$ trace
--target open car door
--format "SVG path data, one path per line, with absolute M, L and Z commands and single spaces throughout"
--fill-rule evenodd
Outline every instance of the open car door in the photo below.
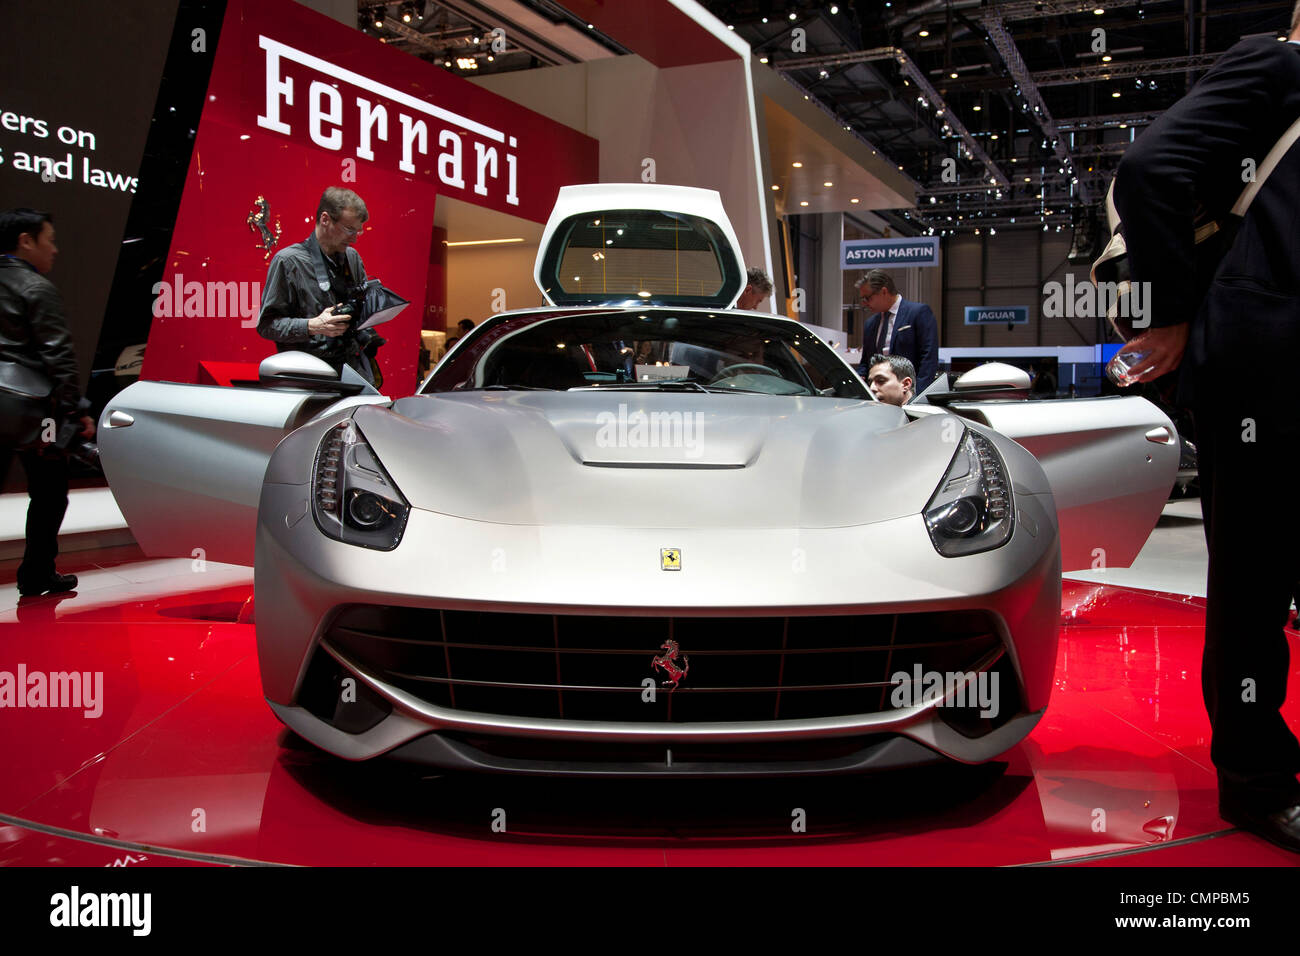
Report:
M 152 557 L 202 557 L 208 560 L 252 566 L 257 512 L 264 475 L 272 452 L 282 437 L 321 413 L 345 406 L 389 401 L 356 376 L 356 384 L 340 386 L 339 377 L 328 365 L 302 353 L 281 353 L 263 362 L 262 384 L 278 387 L 226 387 L 145 381 L 132 384 L 108 402 L 97 428 L 101 462 L 118 505 L 141 548 Z M 288 369 L 299 374 L 274 374 Z
M 1041 462 L 1052 488 L 1059 520 L 1063 571 L 1130 566 L 1154 528 L 1173 486 L 1179 463 L 1179 441 L 1173 422 L 1158 408 L 1144 398 L 1111 396 L 1085 399 L 949 401 L 948 410 L 987 425 L 1025 447 Z

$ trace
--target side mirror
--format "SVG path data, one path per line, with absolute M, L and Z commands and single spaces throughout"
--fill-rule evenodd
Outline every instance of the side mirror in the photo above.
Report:
M 344 381 L 336 370 L 322 359 L 304 352 L 291 351 L 277 353 L 266 358 L 259 364 L 259 381 L 263 386 L 302 389 L 349 394 L 355 394 L 363 390 L 353 381 Z
M 953 392 L 959 393 L 964 396 L 969 393 L 973 398 L 977 393 L 980 398 L 1028 398 L 1031 382 L 1029 374 L 1020 368 L 1003 363 L 992 362 L 984 364 L 961 375 L 952 385 Z

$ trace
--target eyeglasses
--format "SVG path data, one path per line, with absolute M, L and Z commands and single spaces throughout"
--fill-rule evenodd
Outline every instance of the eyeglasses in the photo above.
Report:
M 345 225 L 337 218 L 331 215 L 330 217 L 333 222 L 348 235 L 349 238 L 354 238 L 364 231 L 364 226 L 357 228 L 352 228 Z

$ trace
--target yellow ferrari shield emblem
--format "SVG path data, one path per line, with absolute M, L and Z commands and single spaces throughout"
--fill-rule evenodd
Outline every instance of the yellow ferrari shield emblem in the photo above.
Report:
M 667 571 L 677 571 L 681 570 L 681 554 L 679 549 L 671 548 L 661 549 L 661 569 Z

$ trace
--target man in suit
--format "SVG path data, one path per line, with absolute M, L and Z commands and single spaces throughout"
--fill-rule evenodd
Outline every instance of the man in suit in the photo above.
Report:
M 1283 630 L 1300 565 L 1285 502 L 1300 463 L 1300 422 L 1295 413 L 1293 365 L 1300 356 L 1300 234 L 1295 225 L 1300 205 L 1300 145 L 1292 147 L 1264 183 L 1221 260 L 1213 263 L 1193 242 L 1197 203 L 1222 222 L 1252 171 L 1300 114 L 1300 3 L 1292 14 L 1289 43 L 1268 37 L 1243 40 L 1231 48 L 1182 100 L 1161 116 L 1128 148 L 1115 178 L 1115 203 L 1123 220 L 1132 280 L 1149 283 L 1151 328 L 1131 340 L 1122 351 L 1150 351 L 1136 367 L 1137 381 L 1150 381 L 1181 367 L 1178 398 L 1194 412 L 1209 563 L 1202 686 L 1212 729 L 1211 758 L 1217 769 L 1220 814 L 1225 820 L 1300 853 L 1300 745 L 1280 714 L 1289 670 L 1289 650 Z M 1230 356 L 1251 364 L 1251 385 L 1226 388 L 1220 372 Z
M 933 381 L 938 372 L 938 336 L 936 320 L 928 305 L 907 301 L 898 293 L 893 278 L 882 270 L 873 269 L 856 284 L 863 307 L 872 315 L 865 321 L 863 335 L 863 354 L 900 355 L 910 360 L 917 371 L 915 390 L 921 392 Z M 863 367 L 864 378 L 870 369 Z

